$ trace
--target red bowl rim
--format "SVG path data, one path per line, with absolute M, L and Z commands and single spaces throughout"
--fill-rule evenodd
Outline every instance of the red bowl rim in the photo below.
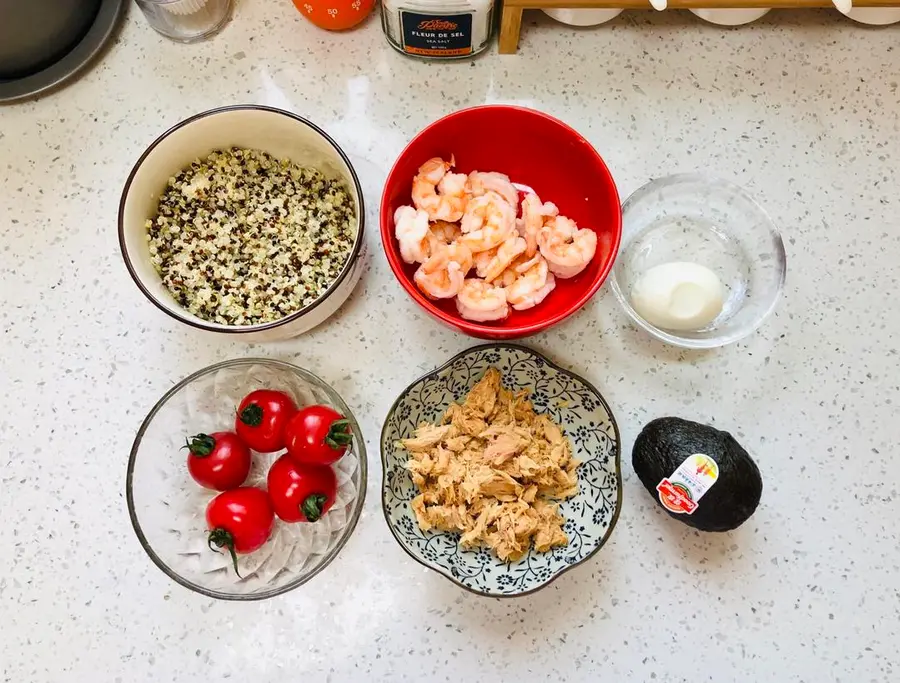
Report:
M 471 336 L 493 338 L 518 338 L 538 333 L 555 325 L 581 309 L 597 292 L 609 276 L 618 253 L 622 235 L 622 217 L 620 197 L 612 175 L 606 163 L 591 143 L 573 128 L 560 120 L 541 111 L 516 105 L 490 104 L 470 107 L 452 112 L 436 120 L 417 133 L 407 144 L 398 156 L 387 176 L 382 193 L 379 222 L 383 248 L 395 277 L 410 296 L 430 314 L 452 327 L 463 330 Z M 539 322 L 514 326 L 499 327 L 471 322 L 450 314 L 432 304 L 405 275 L 402 264 L 396 251 L 389 247 L 394 238 L 388 191 L 401 159 L 419 138 L 448 119 L 481 109 L 497 109 L 514 110 L 542 118 L 564 129 L 589 147 L 596 157 L 612 191 L 619 209 L 616 214 L 610 257 L 588 289 L 572 304 L 555 312 Z

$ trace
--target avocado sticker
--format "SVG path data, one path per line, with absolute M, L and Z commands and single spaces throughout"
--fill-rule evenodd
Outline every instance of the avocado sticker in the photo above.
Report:
M 719 468 L 715 461 L 707 455 L 698 453 L 691 455 L 682 462 L 670 477 L 662 479 L 656 487 L 661 504 L 668 510 L 676 514 L 692 514 L 697 509 L 700 498 L 708 491 L 717 480 L 719 475 Z

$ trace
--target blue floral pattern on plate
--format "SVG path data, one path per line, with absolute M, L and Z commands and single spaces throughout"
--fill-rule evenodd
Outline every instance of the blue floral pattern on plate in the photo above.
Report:
M 558 367 L 533 350 L 510 344 L 494 344 L 471 348 L 409 386 L 396 401 L 385 421 L 381 441 L 383 472 L 382 498 L 384 515 L 395 538 L 412 557 L 474 593 L 499 597 L 523 595 L 541 588 L 569 568 L 589 558 L 606 542 L 617 520 L 621 503 L 620 440 L 616 423 L 603 397 L 588 382 Z M 569 544 L 546 553 L 530 552 L 518 562 L 505 563 L 487 549 L 465 550 L 458 547 L 458 534 L 421 531 L 409 505 L 418 492 L 405 466 L 407 455 L 397 442 L 411 436 L 421 422 L 437 422 L 452 402 L 461 400 L 491 366 L 500 369 L 504 386 L 511 390 L 528 389 L 537 412 L 547 412 L 571 440 L 575 457 L 583 462 L 578 469 L 579 494 L 561 504 Z

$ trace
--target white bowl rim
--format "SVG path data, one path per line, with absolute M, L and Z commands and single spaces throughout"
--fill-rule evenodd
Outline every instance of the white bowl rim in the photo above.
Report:
M 716 8 L 702 7 L 700 8 L 689 8 L 689 11 L 702 20 L 716 26 L 727 28 L 738 28 L 757 21 L 770 12 L 772 8 Z M 714 17 L 723 17 L 726 21 L 718 21 Z M 719 12 L 724 12 L 729 14 L 719 14 Z M 737 11 L 740 14 L 732 14 Z
M 622 238 L 625 242 L 625 216 L 628 206 L 662 183 L 702 182 L 711 185 L 718 185 L 738 194 L 753 205 L 765 217 L 778 254 L 784 265 L 781 271 L 776 293 L 766 310 L 745 330 L 722 337 L 706 339 L 690 339 L 670 333 L 651 324 L 640 316 L 633 308 L 619 285 L 615 263 L 611 271 L 610 286 L 621 307 L 634 323 L 659 340 L 677 347 L 698 350 L 704 350 L 722 347 L 741 340 L 755 332 L 772 313 L 781 299 L 786 280 L 787 258 L 783 240 L 777 225 L 765 209 L 742 186 L 727 180 L 701 173 L 678 173 L 652 179 L 632 192 L 622 205 L 623 225 Z M 621 246 L 617 260 L 622 254 Z
M 623 494 L 621 459 L 622 440 L 617 421 L 606 399 L 594 385 L 579 375 L 558 365 L 542 353 L 523 345 L 509 342 L 493 342 L 470 347 L 460 352 L 438 367 L 422 375 L 407 385 L 395 399 L 384 419 L 379 443 L 382 468 L 381 505 L 385 522 L 397 543 L 412 559 L 458 586 L 469 592 L 479 596 L 506 599 L 523 597 L 534 593 L 548 586 L 570 570 L 582 564 L 597 554 L 608 541 L 619 519 L 621 513 Z M 402 400 L 414 386 L 431 377 L 436 376 L 453 365 L 458 360 L 470 354 L 491 349 L 507 349 L 525 353 L 537 357 L 556 371 L 568 376 L 580 382 L 595 395 L 607 413 L 615 435 L 615 468 L 617 481 L 616 494 L 616 505 L 610 520 L 609 526 L 599 543 L 590 553 L 573 564 L 566 566 L 553 574 L 549 579 L 537 586 L 526 591 L 500 594 L 476 589 L 466 585 L 439 567 L 413 553 L 400 538 L 390 521 L 385 503 L 387 486 L 387 463 L 384 444 L 388 422 Z
M 165 313 L 179 321 L 195 328 L 217 333 L 232 334 L 256 333 L 274 329 L 303 317 L 324 302 L 341 284 L 353 269 L 361 251 L 364 240 L 365 218 L 364 194 L 357 173 L 349 158 L 339 145 L 321 128 L 307 119 L 288 111 L 270 106 L 251 104 L 237 104 L 212 109 L 190 116 L 171 127 L 154 140 L 140 156 L 128 176 L 121 195 L 118 214 L 118 234 L 120 251 L 131 278 L 148 300 Z M 310 304 L 278 320 L 246 326 L 226 326 L 210 324 L 196 317 L 191 318 L 181 314 L 181 308 L 176 312 L 162 305 L 148 289 L 137 274 L 126 246 L 124 221 L 125 205 L 134 178 L 146 159 L 162 141 L 178 130 L 201 119 L 224 113 L 245 110 L 263 111 L 284 116 L 309 127 L 332 147 L 349 169 L 358 199 L 357 231 L 351 252 L 339 275 L 323 294 Z
M 364 507 L 367 487 L 367 456 L 364 436 L 352 411 L 337 391 L 321 378 L 308 370 L 284 361 L 270 358 L 251 357 L 229 359 L 205 367 L 180 380 L 157 401 L 142 422 L 137 432 L 131 448 L 127 465 L 125 489 L 126 503 L 131 524 L 140 544 L 155 565 L 172 580 L 184 587 L 211 598 L 232 601 L 257 601 L 281 595 L 303 585 L 327 567 L 337 556 L 353 534 Z M 237 594 L 209 589 L 186 579 L 169 567 L 156 553 L 145 536 L 138 520 L 134 502 L 133 487 L 134 466 L 142 439 L 153 418 L 172 396 L 198 378 L 224 368 L 256 364 L 273 366 L 297 374 L 306 380 L 324 387 L 340 404 L 342 414 L 349 420 L 358 445 L 357 455 L 359 460 L 360 482 L 352 514 L 337 543 L 313 571 L 280 587 L 256 593 Z

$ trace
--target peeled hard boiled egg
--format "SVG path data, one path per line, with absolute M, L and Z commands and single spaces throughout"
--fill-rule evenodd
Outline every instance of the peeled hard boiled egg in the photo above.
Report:
M 724 287 L 716 274 L 705 266 L 691 262 L 671 262 L 652 267 L 645 272 L 632 288 L 631 301 L 634 308 L 639 315 L 653 325 L 665 329 L 680 331 L 695 330 L 705 327 L 715 319 L 724 307 Z

